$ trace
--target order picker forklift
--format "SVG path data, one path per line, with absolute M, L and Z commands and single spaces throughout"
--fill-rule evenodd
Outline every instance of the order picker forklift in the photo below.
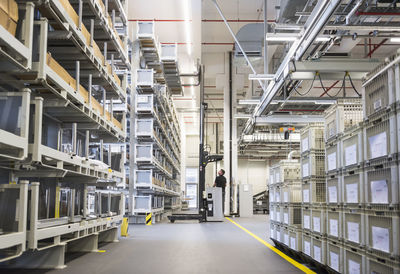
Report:
M 199 147 L 199 176 L 198 199 L 198 214 L 189 214 L 179 213 L 168 216 L 168 219 L 173 223 L 177 220 L 197 220 L 200 222 L 207 222 L 207 214 L 210 210 L 208 207 L 208 203 L 207 198 L 205 194 L 205 169 L 208 163 L 219 161 L 223 159 L 223 155 L 210 155 L 208 151 L 205 150 L 204 139 L 204 124 L 205 112 L 208 108 L 208 104 L 204 102 L 204 67 L 202 64 L 199 68 L 200 90 L 200 130 L 199 134 L 200 138 Z

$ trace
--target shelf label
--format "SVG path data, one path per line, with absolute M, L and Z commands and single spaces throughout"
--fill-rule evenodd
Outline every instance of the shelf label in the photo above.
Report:
M 355 183 L 351 184 L 346 184 L 346 202 L 349 203 L 358 203 L 358 183 Z
M 335 186 L 332 186 L 328 187 L 328 192 L 329 202 L 331 203 L 335 203 L 339 202 L 337 200 L 337 187 Z
M 347 222 L 347 232 L 348 240 L 357 243 L 359 243 L 359 223 L 351 222 Z
M 382 133 L 369 137 L 370 151 L 370 158 L 372 159 L 384 156 L 388 155 L 387 154 L 387 139 L 386 132 L 382 132 Z
M 336 161 L 336 152 L 332 152 L 334 153 L 328 154 L 328 171 L 333 170 L 335 170 L 337 168 Z
M 339 258 L 338 254 L 334 253 L 335 252 L 330 251 L 330 267 L 338 272 L 339 272 Z
M 354 261 L 349 259 L 348 262 L 348 273 L 351 274 L 361 274 L 360 264 Z
M 345 166 L 354 165 L 352 164 L 357 164 L 357 148 L 356 144 L 354 144 L 345 148 Z
M 337 237 L 338 237 L 338 220 L 334 219 L 330 219 L 329 222 L 329 227 L 330 225 L 329 229 L 330 235 Z
M 386 252 L 389 252 L 390 240 L 389 233 L 389 229 L 381 227 L 378 227 L 372 226 L 372 240 L 373 248 L 379 250 Z
M 320 225 L 320 218 L 318 217 L 313 217 L 313 230 L 317 232 L 321 232 Z

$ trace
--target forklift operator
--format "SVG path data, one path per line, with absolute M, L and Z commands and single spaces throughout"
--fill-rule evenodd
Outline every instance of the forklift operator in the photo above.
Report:
M 222 203 L 223 213 L 224 211 L 225 199 L 225 195 L 226 179 L 223 175 L 225 174 L 225 171 L 222 169 L 218 171 L 218 176 L 216 178 L 213 186 L 222 188 Z

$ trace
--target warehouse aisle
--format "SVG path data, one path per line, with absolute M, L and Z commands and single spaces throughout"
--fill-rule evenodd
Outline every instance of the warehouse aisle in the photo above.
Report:
M 186 274 L 191 273 L 231 273 L 250 273 L 300 273 L 302 272 L 230 222 L 226 220 L 222 223 L 206 223 L 202 224 L 183 222 L 178 222 L 174 224 L 166 223 L 157 224 L 150 227 L 142 226 L 133 226 L 130 237 L 114 244 L 109 244 L 103 247 L 106 252 L 87 254 L 73 259 L 67 263 L 67 269 L 44 272 L 62 274 L 66 273 L 115 274 L 140 273 Z M 266 231 L 269 231 L 266 215 L 259 215 L 252 218 L 236 218 L 235 221 L 261 238 L 266 239 Z M 37 270 L 33 273 L 45 273 Z

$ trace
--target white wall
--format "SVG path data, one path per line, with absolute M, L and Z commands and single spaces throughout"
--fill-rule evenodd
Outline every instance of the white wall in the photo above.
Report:
M 253 194 L 255 194 L 266 190 L 267 184 L 267 180 L 269 177 L 269 165 L 267 161 L 251 161 L 247 159 L 238 159 L 238 183 L 245 184 L 251 184 L 253 187 Z

